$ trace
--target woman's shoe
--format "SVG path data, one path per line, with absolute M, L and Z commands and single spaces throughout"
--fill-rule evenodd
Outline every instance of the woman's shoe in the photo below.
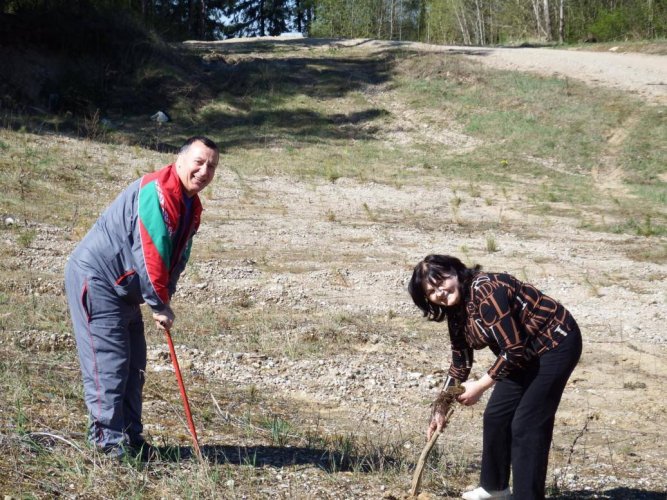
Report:
M 488 491 L 481 487 L 476 488 L 476 489 L 463 493 L 462 498 L 466 500 L 476 500 L 499 499 L 511 499 L 512 497 L 511 492 L 509 487 L 504 490 L 498 491 Z

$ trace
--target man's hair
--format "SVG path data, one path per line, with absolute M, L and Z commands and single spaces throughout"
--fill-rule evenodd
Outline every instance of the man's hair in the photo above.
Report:
M 200 142 L 210 149 L 214 150 L 219 153 L 219 149 L 216 143 L 212 140 L 207 137 L 203 136 L 193 136 L 186 140 L 186 141 L 180 149 L 178 154 L 182 154 L 186 152 L 192 144 L 196 142 Z

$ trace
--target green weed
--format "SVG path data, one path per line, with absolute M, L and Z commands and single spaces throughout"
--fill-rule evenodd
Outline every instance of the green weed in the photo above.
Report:
M 18 243 L 25 248 L 29 248 L 35 240 L 37 233 L 35 229 L 21 229 L 19 233 L 18 239 Z
M 364 202 L 362 206 L 363 206 L 364 211 L 371 222 L 377 222 L 378 219 L 376 214 L 372 211 L 366 202 Z
M 263 421 L 262 426 L 270 431 L 271 443 L 279 446 L 284 446 L 290 441 L 293 431 L 292 425 L 287 421 L 277 416 L 273 416 Z
M 486 251 L 489 253 L 494 253 L 500 250 L 494 236 L 489 234 L 486 238 Z

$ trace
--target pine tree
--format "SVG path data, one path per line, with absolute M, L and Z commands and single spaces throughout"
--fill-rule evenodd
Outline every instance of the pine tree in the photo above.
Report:
M 233 22 L 224 30 L 228 36 L 276 36 L 288 30 L 291 15 L 290 0 L 242 0 L 233 3 L 222 10 Z

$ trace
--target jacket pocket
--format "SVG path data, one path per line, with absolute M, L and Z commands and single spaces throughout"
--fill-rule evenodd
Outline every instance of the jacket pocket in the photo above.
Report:
M 89 291 L 88 280 L 85 280 L 81 290 L 80 299 L 81 305 L 86 317 L 88 322 L 92 321 L 91 320 L 91 311 L 89 297 Z
M 141 303 L 141 292 L 139 282 L 139 277 L 134 269 L 130 269 L 117 278 L 114 284 L 114 288 L 117 295 L 128 302 L 133 303 Z

